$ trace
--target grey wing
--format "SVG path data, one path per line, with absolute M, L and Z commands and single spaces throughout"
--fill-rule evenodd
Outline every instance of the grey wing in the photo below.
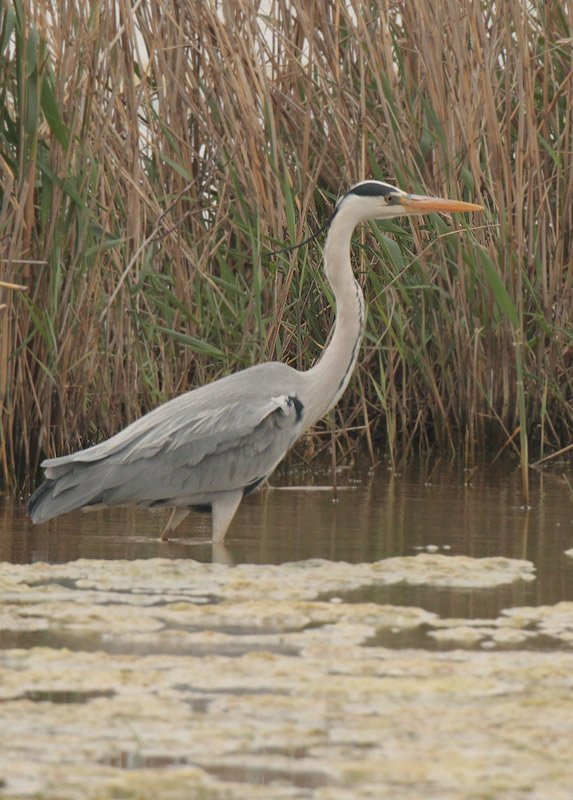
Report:
M 261 481 L 272 471 L 301 432 L 304 408 L 295 393 L 274 394 L 258 381 L 250 381 L 246 371 L 242 380 L 229 381 L 223 392 L 222 381 L 186 394 L 158 408 L 107 441 L 77 453 L 43 462 L 50 491 L 40 488 L 30 501 L 30 513 L 37 522 L 72 509 L 91 504 L 116 505 L 130 503 L 145 505 L 188 505 L 208 503 L 218 492 L 239 489 L 247 490 Z
M 225 408 L 226 419 L 224 424 L 218 412 L 202 424 L 191 429 L 182 428 L 149 457 L 136 449 L 130 455 L 129 460 L 118 465 L 117 486 L 105 502 L 110 503 L 139 502 L 146 505 L 197 504 L 209 503 L 218 492 L 240 489 L 247 490 L 265 479 L 275 467 L 301 432 L 301 405 L 295 396 L 281 395 L 271 398 L 255 411 L 252 407 L 247 412 L 241 402 L 230 405 Z M 134 476 L 125 484 L 120 477 L 127 465 Z

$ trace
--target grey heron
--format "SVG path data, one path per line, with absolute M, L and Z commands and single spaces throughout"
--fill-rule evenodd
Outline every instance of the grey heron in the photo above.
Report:
M 172 510 L 161 538 L 167 541 L 190 510 L 212 512 L 212 542 L 222 542 L 241 500 L 265 481 L 300 435 L 322 417 L 340 400 L 356 363 L 363 333 L 364 297 L 351 267 L 351 238 L 357 224 L 370 220 L 433 212 L 467 212 L 483 208 L 472 203 L 410 194 L 384 182 L 368 180 L 356 184 L 339 200 L 330 224 L 324 250 L 323 267 L 335 300 L 336 318 L 332 336 L 318 361 L 305 372 L 278 362 L 261 363 L 180 395 L 148 413 L 106 441 L 69 455 L 42 461 L 46 477 L 27 503 L 32 522 L 41 522 L 81 507 L 131 505 Z

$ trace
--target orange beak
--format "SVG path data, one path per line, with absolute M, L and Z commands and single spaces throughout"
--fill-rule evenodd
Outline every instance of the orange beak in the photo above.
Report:
M 398 203 L 402 205 L 407 212 L 412 214 L 436 212 L 441 213 L 467 212 L 474 211 L 483 210 L 483 206 L 472 203 L 462 201 L 445 199 L 419 195 L 407 194 L 399 197 Z

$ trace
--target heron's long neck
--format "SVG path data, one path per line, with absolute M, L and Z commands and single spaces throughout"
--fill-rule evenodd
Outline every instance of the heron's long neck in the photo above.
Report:
M 326 414 L 335 404 L 342 394 L 349 380 L 356 362 L 363 331 L 364 315 L 364 298 L 360 287 L 353 275 L 350 258 L 351 239 L 356 221 L 346 221 L 335 216 L 331 224 L 324 251 L 324 268 L 326 276 L 333 290 L 336 307 L 336 321 L 331 339 L 318 362 L 306 374 L 308 382 L 307 418 L 310 424 Z

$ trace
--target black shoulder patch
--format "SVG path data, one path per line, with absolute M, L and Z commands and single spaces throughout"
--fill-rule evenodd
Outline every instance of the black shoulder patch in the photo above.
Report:
M 289 396 L 288 399 L 289 405 L 294 405 L 295 410 L 296 414 L 296 422 L 301 422 L 304 410 L 304 406 L 297 396 Z

